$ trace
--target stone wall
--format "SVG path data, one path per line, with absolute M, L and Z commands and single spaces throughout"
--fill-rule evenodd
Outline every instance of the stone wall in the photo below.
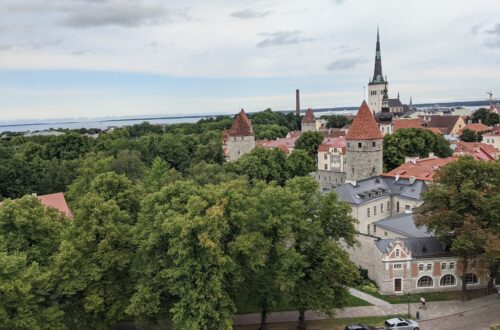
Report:
M 356 181 L 360 180 L 383 173 L 383 140 L 379 139 L 375 140 L 347 140 L 346 164 L 344 169 L 346 173 L 346 180 Z
M 350 259 L 357 265 L 363 268 L 368 270 L 368 276 L 373 280 L 380 286 L 381 280 L 381 253 L 375 245 L 375 239 L 377 238 L 368 235 L 358 234 L 357 237 L 359 245 L 352 247 L 352 248 L 344 246 L 349 255 Z
M 312 173 L 312 175 L 319 184 L 321 190 L 329 190 L 334 188 L 345 183 L 345 178 L 346 174 L 344 172 L 340 172 L 326 171 L 319 170 L 319 171 Z
M 255 136 L 230 136 L 228 139 L 227 144 L 229 152 L 229 160 L 232 161 L 236 160 L 243 155 L 252 151 L 255 147 Z

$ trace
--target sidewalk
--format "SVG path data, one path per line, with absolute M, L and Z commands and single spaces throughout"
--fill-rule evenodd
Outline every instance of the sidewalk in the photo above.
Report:
M 500 300 L 497 299 L 497 295 L 493 294 L 488 296 L 479 298 L 465 302 L 453 301 L 427 302 L 427 310 L 422 310 L 418 309 L 420 304 L 414 303 L 410 304 L 410 309 L 411 317 L 415 319 L 415 312 L 418 310 L 420 314 L 420 320 L 428 320 L 463 312 L 487 306 L 494 304 L 498 304 L 500 310 Z M 406 316 L 408 311 L 408 304 L 395 304 L 387 306 L 372 306 L 350 307 L 339 310 L 335 310 L 335 318 L 352 318 L 372 316 L 397 315 Z M 287 312 L 275 312 L 268 314 L 267 323 L 293 322 L 298 321 L 299 315 L 297 311 L 291 311 Z M 260 314 L 245 314 L 235 316 L 234 325 L 248 325 L 260 323 Z M 329 317 L 325 315 L 311 311 L 306 311 L 306 320 L 319 320 L 328 319 Z

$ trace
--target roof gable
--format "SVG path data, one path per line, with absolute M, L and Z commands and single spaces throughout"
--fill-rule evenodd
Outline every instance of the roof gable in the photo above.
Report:
M 306 112 L 305 116 L 303 117 L 301 122 L 304 123 L 315 123 L 316 121 L 313 110 L 310 107 Z
M 366 102 L 363 101 L 346 135 L 346 139 L 353 140 L 364 140 L 383 139 L 383 136 L 368 106 Z
M 234 120 L 230 131 L 229 132 L 229 136 L 253 136 L 254 134 L 251 122 L 250 120 L 243 109 L 242 108 L 239 114 L 238 114 Z

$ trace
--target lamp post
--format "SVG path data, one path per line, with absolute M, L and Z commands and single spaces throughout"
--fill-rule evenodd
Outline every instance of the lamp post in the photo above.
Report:
M 410 312 L 410 293 L 407 293 L 407 297 L 408 313 L 408 318 L 409 318 L 411 317 Z

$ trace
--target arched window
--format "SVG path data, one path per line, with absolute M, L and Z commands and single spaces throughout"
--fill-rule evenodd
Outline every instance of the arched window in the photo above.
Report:
M 479 281 L 477 275 L 473 273 L 470 273 L 466 274 L 466 283 L 469 284 L 477 284 Z
M 400 256 L 400 250 L 398 249 L 396 249 L 395 254 L 395 255 L 398 259 Z
M 456 284 L 456 279 L 454 275 L 448 274 L 442 277 L 440 281 L 440 286 L 452 286 Z
M 428 276 L 423 276 L 419 278 L 417 282 L 417 287 L 432 287 L 433 285 L 433 281 L 432 277 Z

